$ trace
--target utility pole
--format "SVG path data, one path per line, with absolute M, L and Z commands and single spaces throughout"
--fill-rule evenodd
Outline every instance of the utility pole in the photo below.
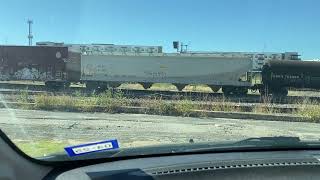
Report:
M 265 41 L 263 47 L 263 52 L 265 52 L 267 47 L 267 45 Z
M 32 41 L 33 37 L 32 32 L 32 27 L 33 21 L 29 19 L 28 19 L 27 23 L 28 23 L 29 32 L 28 36 L 29 42 L 29 46 L 32 46 Z

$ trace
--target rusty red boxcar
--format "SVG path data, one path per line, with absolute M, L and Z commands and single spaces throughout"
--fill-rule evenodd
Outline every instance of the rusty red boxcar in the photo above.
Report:
M 0 46 L 0 80 L 34 80 L 45 81 L 66 80 L 67 78 L 65 63 L 68 58 L 68 47 L 55 47 L 33 46 Z

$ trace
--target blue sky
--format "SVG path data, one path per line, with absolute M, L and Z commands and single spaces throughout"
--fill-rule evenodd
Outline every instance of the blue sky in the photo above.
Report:
M 22 0 L 0 0 L 0 21 L 1 25 L 0 32 L 0 44 L 22 44 L 27 45 L 27 19 L 30 18 L 34 20 L 33 30 L 34 42 L 41 41 L 54 41 L 72 43 L 102 43 L 148 45 L 162 45 L 167 52 L 172 52 L 172 40 L 179 40 L 189 44 L 190 49 L 196 51 L 206 50 L 211 51 L 272 51 L 276 52 L 297 51 L 301 54 L 303 59 L 320 58 L 320 1 L 316 0 Z

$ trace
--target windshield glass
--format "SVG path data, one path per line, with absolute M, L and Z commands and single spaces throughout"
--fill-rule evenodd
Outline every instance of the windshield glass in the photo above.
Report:
M 36 0 L 22 1 L 12 0 L 1 3 L 0 10 L 0 104 L 0 128 L 18 148 L 31 157 L 44 159 L 62 157 L 69 160 L 77 158 L 91 158 L 95 155 L 109 157 L 148 154 L 174 153 L 194 150 L 199 148 L 223 147 L 236 142 L 232 147 L 248 148 L 245 139 L 267 137 L 294 137 L 303 142 L 309 141 L 318 142 L 320 133 L 320 67 L 318 45 L 320 41 L 319 30 L 320 26 L 318 9 L 320 2 L 309 0 L 283 0 L 279 1 L 233 0 L 175 0 L 150 1 L 142 0 L 114 0 L 102 1 L 94 0 L 44 1 Z M 299 146 L 296 139 L 281 139 L 283 147 Z M 271 141 L 262 139 L 256 146 L 261 149 Z

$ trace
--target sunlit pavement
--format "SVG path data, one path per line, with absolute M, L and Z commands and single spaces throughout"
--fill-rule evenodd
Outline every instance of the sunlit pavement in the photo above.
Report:
M 181 117 L 135 114 L 118 114 L 96 113 L 84 113 L 56 112 L 29 110 L 0 109 L 0 128 L 13 140 L 21 140 L 30 141 L 45 140 L 66 141 L 70 143 L 96 141 L 110 139 L 117 139 L 122 147 L 175 143 L 188 143 L 191 138 L 195 142 L 235 140 L 251 137 L 272 136 L 298 136 L 302 139 L 318 140 L 320 133 L 320 124 L 313 123 L 268 121 L 250 120 L 241 120 L 217 118 L 195 118 Z

